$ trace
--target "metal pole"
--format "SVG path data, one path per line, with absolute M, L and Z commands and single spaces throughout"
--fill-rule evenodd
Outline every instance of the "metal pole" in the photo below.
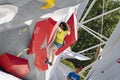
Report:
M 89 33 L 91 34 L 98 39 L 103 42 L 104 42 L 102 39 L 90 31 L 85 28 L 84 25 L 81 25 L 81 27 Z
M 82 23 L 84 24 L 91 21 L 101 17 L 105 15 L 109 14 L 120 9 L 120 7 L 116 8 L 107 12 L 97 16 L 87 20 Z
M 96 1 L 97 0 L 93 0 L 91 4 L 83 17 L 80 22 L 81 24 L 83 22 L 90 11 L 91 9 L 94 5 Z
M 97 45 L 91 47 L 83 50 L 79 52 L 76 53 L 80 53 L 79 54 L 87 51 L 100 46 L 105 44 L 107 42 L 102 42 L 104 43 L 101 43 Z
M 93 30 L 84 25 L 84 27 L 92 32 L 105 39 L 107 40 L 109 39 L 104 36 Z

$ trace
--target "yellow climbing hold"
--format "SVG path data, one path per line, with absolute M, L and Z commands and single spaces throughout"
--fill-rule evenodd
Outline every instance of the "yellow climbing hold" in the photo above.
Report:
M 55 0 L 43 0 L 47 3 L 40 8 L 42 9 L 49 9 L 55 6 Z
M 25 49 L 18 54 L 17 57 L 21 57 L 19 56 L 22 55 L 24 52 L 29 50 L 29 48 L 27 48 Z
M 23 32 L 27 32 L 27 28 L 25 28 L 27 27 L 23 28 L 22 32 L 23 30 Z

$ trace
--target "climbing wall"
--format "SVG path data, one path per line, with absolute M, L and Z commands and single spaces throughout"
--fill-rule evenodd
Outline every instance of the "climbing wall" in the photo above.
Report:
M 120 48 L 120 21 L 119 23 L 112 34 L 108 41 L 103 49 L 104 50 L 100 53 L 102 54 L 99 54 L 98 58 L 95 62 L 92 68 L 87 76 L 85 80 L 116 80 L 120 79 L 119 73 L 120 75 L 120 68 L 119 70 L 120 66 L 120 50 L 119 52 Z

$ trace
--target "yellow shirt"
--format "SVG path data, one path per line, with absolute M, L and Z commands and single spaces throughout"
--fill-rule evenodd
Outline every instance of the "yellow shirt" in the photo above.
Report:
M 55 42 L 60 43 L 58 44 L 63 44 L 65 36 L 69 33 L 68 29 L 67 31 L 65 31 L 61 29 L 57 32 Z

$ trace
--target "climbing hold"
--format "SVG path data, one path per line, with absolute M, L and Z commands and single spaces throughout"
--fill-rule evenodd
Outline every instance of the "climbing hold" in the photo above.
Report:
M 55 0 L 43 0 L 47 3 L 45 4 L 40 8 L 43 9 L 47 9 L 51 8 L 55 6 Z

